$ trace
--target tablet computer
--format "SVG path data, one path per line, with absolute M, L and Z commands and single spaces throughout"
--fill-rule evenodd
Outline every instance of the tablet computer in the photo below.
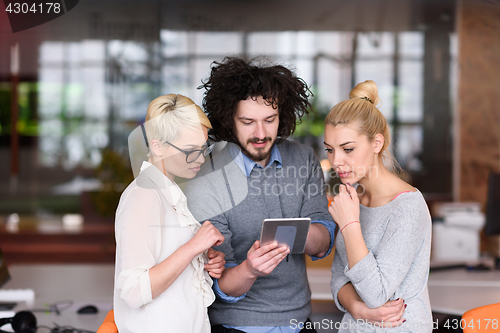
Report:
M 290 249 L 290 254 L 300 254 L 304 252 L 309 228 L 311 222 L 311 218 L 278 218 L 276 219 L 265 219 L 262 224 L 260 242 L 261 246 L 268 244 L 274 241 L 277 241 L 279 245 L 287 245 Z

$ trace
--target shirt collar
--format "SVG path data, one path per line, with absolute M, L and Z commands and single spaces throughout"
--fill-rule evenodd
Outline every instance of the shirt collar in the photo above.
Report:
M 149 162 L 143 161 L 140 170 L 141 173 L 146 173 L 146 174 L 164 194 L 167 199 L 171 205 L 177 205 L 181 200 L 185 200 L 185 196 L 182 191 L 175 182 L 173 182 L 155 166 Z
M 239 146 L 234 143 L 228 143 L 229 147 L 229 151 L 231 156 L 236 164 L 247 177 L 249 177 L 251 172 L 255 166 L 259 168 L 264 169 L 261 165 L 257 163 L 244 154 L 239 147 Z M 282 157 L 275 143 L 271 151 L 270 159 L 266 167 L 267 168 L 275 162 L 277 163 L 277 168 L 282 168 Z

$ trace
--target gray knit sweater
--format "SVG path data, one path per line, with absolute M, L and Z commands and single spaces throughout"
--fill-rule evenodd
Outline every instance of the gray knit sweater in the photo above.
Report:
M 277 146 L 282 157 L 282 168 L 276 168 L 276 162 L 264 169 L 254 168 L 248 178 L 234 162 L 228 150 L 227 146 L 214 157 L 214 173 L 210 161 L 204 165 L 198 176 L 187 184 L 185 192 L 188 199 L 188 207 L 198 221 L 210 220 L 221 232 L 225 238 L 224 243 L 216 249 L 225 253 L 226 262 L 239 264 L 245 260 L 249 249 L 255 241 L 259 239 L 262 222 L 265 218 L 302 217 L 332 221 L 327 209 L 327 201 L 324 191 L 323 175 L 318 161 L 311 148 L 300 144 L 285 140 Z M 288 326 L 293 318 L 303 323 L 311 312 L 310 291 L 307 279 L 304 255 L 289 255 L 288 260 L 283 260 L 271 274 L 257 279 L 244 298 L 234 303 L 226 303 L 218 298 L 208 311 L 212 325 L 222 324 L 234 326 Z
M 425 201 L 420 191 L 401 194 L 387 205 L 372 208 L 360 205 L 360 221 L 363 237 L 370 253 L 349 270 L 344 240 L 341 234 L 337 234 L 336 245 L 336 251 L 332 268 L 332 278 L 331 283 L 334 299 L 340 310 L 346 311 L 339 303 L 337 294 L 341 287 L 350 281 L 359 295 L 369 308 L 380 307 L 388 301 L 402 298 L 407 305 L 403 316 L 407 321 L 401 326 L 396 328 L 384 329 L 362 322 L 356 323 L 355 319 L 348 313 L 344 315 L 340 332 L 415 332 L 424 333 L 432 331 L 432 317 L 427 287 L 429 267 L 431 240 L 431 218 Z

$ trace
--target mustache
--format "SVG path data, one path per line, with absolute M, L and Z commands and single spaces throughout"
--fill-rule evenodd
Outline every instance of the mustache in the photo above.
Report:
M 270 137 L 266 137 L 262 139 L 260 139 L 255 137 L 253 138 L 248 139 L 247 143 L 264 143 L 268 141 L 271 142 L 272 140 L 272 138 Z

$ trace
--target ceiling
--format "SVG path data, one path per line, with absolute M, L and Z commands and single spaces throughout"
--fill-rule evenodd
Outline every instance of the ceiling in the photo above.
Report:
M 417 30 L 424 31 L 433 25 L 439 24 L 442 29 L 452 31 L 454 27 L 456 0 L 272 0 L 87 0 L 81 1 L 71 10 L 62 16 L 42 25 L 13 34 L 3 4 L 0 0 L 0 77 L 9 74 L 10 45 L 20 44 L 23 69 L 35 74 L 37 65 L 36 56 L 39 45 L 44 41 L 79 41 L 89 39 L 113 39 L 147 41 L 158 41 L 160 29 L 196 31 L 413 31 Z

